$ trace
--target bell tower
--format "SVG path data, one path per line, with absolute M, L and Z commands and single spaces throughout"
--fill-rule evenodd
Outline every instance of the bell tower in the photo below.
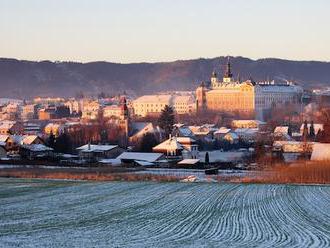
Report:
M 213 88 L 213 89 L 217 87 L 219 82 L 217 75 L 218 74 L 214 71 L 213 70 L 211 77 L 211 88 Z
M 206 93 L 207 89 L 203 81 L 200 86 L 196 89 L 196 106 L 197 112 L 200 112 L 206 109 L 207 107 L 206 97 Z
M 231 71 L 231 66 L 229 56 L 228 59 L 225 72 L 224 74 L 223 81 L 224 83 L 228 83 L 232 82 L 233 75 Z
M 129 111 L 127 106 L 127 102 L 125 97 L 121 97 L 120 102 L 120 115 L 119 124 L 124 133 L 123 132 L 123 137 L 122 144 L 125 148 L 128 144 L 128 140 L 130 124 L 130 120 Z

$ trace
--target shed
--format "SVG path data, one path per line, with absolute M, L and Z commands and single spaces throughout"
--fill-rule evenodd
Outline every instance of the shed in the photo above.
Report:
M 79 153 L 79 158 L 83 160 L 85 160 L 89 162 L 95 162 L 104 159 L 114 158 L 116 157 L 125 151 L 125 150 L 117 145 L 97 145 L 87 144 L 78 148 L 77 149 Z

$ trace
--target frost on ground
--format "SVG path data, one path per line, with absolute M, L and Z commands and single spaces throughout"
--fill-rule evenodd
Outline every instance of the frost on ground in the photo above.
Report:
M 257 247 L 330 247 L 330 186 L 251 185 L 225 184 L 158 183 L 144 182 L 84 182 L 33 180 L 0 179 L 0 247 L 7 247 Z

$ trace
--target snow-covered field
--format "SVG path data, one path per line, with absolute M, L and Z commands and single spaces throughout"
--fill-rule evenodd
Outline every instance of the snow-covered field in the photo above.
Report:
M 84 182 L 37 180 L 0 179 L 0 247 L 257 247 L 330 247 L 330 186 L 251 185 L 229 184 L 126 182 Z

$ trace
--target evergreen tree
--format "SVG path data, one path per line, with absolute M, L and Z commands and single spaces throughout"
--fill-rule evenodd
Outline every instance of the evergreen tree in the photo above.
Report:
M 311 121 L 310 129 L 309 134 L 311 138 L 315 138 L 315 130 L 313 121 Z
M 291 136 L 292 136 L 292 128 L 290 123 L 288 126 L 288 135 Z
M 71 140 L 69 136 L 65 131 L 64 133 L 58 136 L 55 141 L 55 146 L 54 148 L 55 152 L 64 153 L 70 153 L 71 151 L 72 145 Z
M 171 133 L 173 129 L 173 126 L 175 121 L 175 117 L 173 108 L 167 105 L 166 105 L 164 109 L 163 109 L 158 121 L 159 122 L 159 126 L 163 129 L 164 129 L 166 136 L 168 137 Z
M 154 135 L 150 133 L 148 133 L 143 136 L 143 137 L 140 144 L 140 151 L 143 152 L 152 152 L 152 148 L 158 144 L 158 142 Z
M 55 136 L 52 131 L 51 131 L 50 135 L 46 141 L 47 146 L 53 148 L 55 147 Z
M 108 133 L 106 129 L 102 129 L 104 130 L 101 130 L 100 135 L 102 145 L 103 144 L 109 143 L 108 142 Z
M 303 131 L 303 135 L 302 133 L 303 139 L 303 141 L 307 141 L 308 133 L 308 127 L 307 120 L 304 121 Z
M 210 153 L 206 152 L 205 157 L 205 164 L 208 165 L 209 163 L 209 154 Z

